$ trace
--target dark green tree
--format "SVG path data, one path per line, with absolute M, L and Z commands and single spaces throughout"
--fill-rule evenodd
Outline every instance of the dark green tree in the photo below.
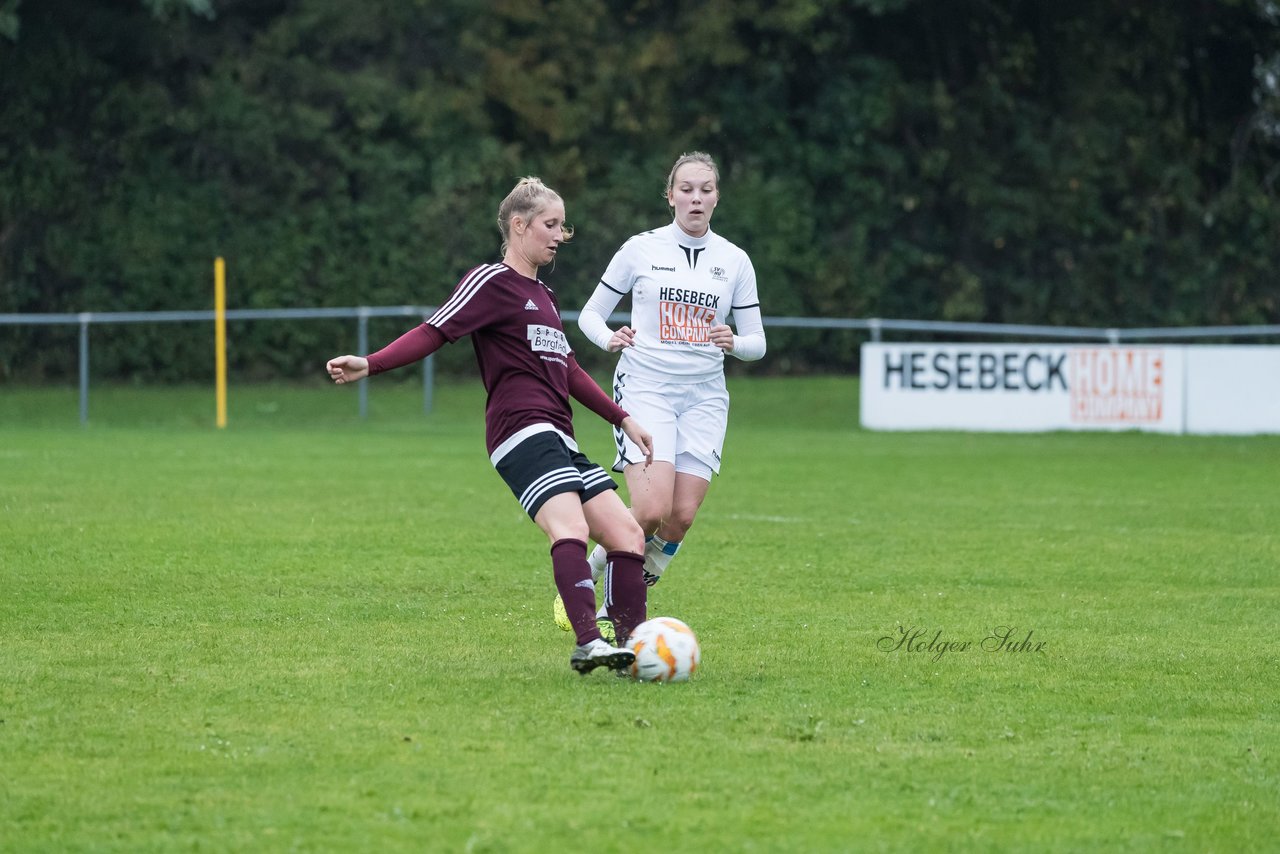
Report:
M 1280 264 L 1280 14 L 1272 0 L 1140 5 L 1111 0 L 1052 6 L 1031 2 L 887 0 L 538 0 L 369 0 L 80 0 L 4 1 L 0 16 L 0 312 L 208 308 L 213 257 L 228 258 L 232 308 L 437 303 L 468 267 L 498 255 L 495 204 L 521 174 L 538 174 L 563 192 L 578 235 L 548 277 L 568 309 L 578 307 L 621 240 L 668 217 L 661 194 L 668 167 L 683 150 L 706 149 L 721 163 L 723 200 L 715 228 L 751 252 L 767 314 L 900 317 L 1117 326 L 1278 322 L 1280 302 L 1274 271 Z M 94 370 L 108 377 L 191 379 L 208 372 L 208 335 L 152 326 L 95 331 Z M 233 330 L 233 369 L 250 376 L 312 376 L 318 356 L 351 344 L 349 324 L 245 324 Z M 49 331 L 5 326 L 0 334 L 0 377 L 68 376 L 75 352 Z M 859 343 L 851 337 L 777 330 L 765 370 L 849 367 Z

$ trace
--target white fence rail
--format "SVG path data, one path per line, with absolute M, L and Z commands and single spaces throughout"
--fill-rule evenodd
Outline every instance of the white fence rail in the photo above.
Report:
M 885 332 L 911 332 L 935 335 L 992 336 L 1032 339 L 1102 341 L 1112 344 L 1159 341 L 1280 337 L 1280 325 L 1144 328 L 1101 328 L 865 318 L 764 317 L 765 328 L 794 328 L 866 332 L 872 342 L 880 342 Z M 0 326 L 52 325 L 79 326 L 79 422 L 87 423 L 90 380 L 90 327 L 94 324 L 159 323 L 212 323 L 216 319 L 214 310 L 181 311 L 48 313 L 0 314 Z M 429 317 L 436 307 L 404 305 L 385 307 L 232 309 L 225 312 L 227 321 L 262 320 L 353 319 L 357 320 L 357 351 L 368 353 L 368 320 L 377 317 Z M 434 371 L 432 356 L 424 360 L 424 411 L 430 413 L 433 403 Z M 359 384 L 359 416 L 367 417 L 369 383 Z M 566 322 L 575 322 L 579 312 L 567 311 L 562 313 Z M 628 315 L 619 313 L 610 318 L 615 322 L 625 322 Z

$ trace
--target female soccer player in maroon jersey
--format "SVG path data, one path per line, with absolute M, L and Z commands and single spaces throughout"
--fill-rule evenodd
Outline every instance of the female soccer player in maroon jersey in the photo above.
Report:
M 601 666 L 616 670 L 629 667 L 635 656 L 622 646 L 631 630 L 646 618 L 646 588 L 643 577 L 644 533 L 618 495 L 612 477 L 578 450 L 573 433 L 570 396 L 621 430 L 652 459 L 652 436 L 609 397 L 577 363 L 567 342 L 554 293 L 536 277 L 539 268 L 554 261 L 560 244 L 572 236 L 561 197 L 537 178 L 523 178 L 499 206 L 498 223 L 503 239 L 503 262 L 481 265 L 466 274 L 440 308 L 425 322 L 368 357 L 345 355 L 329 360 L 325 369 L 337 384 L 347 383 L 418 361 L 446 344 L 470 334 L 488 399 L 486 410 L 486 443 L 490 459 L 530 517 L 548 536 L 555 582 L 577 637 L 570 665 L 582 674 Z M 587 558 L 587 538 L 606 544 L 613 567 L 610 595 L 618 632 L 617 647 L 603 640 L 596 622 L 596 597 Z

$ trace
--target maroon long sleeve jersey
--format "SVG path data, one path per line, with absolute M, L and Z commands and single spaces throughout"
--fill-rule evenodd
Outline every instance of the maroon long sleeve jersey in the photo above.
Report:
M 410 363 L 470 334 L 488 399 L 486 406 L 486 446 L 492 459 L 509 439 L 550 427 L 561 433 L 575 446 L 570 395 L 612 424 L 619 425 L 627 415 L 578 365 L 565 337 L 555 293 L 540 280 L 527 278 L 503 264 L 484 264 L 468 272 L 440 308 L 421 325 L 367 358 L 371 375 Z

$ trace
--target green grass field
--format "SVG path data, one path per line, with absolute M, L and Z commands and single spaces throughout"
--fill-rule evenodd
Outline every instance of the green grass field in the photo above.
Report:
M 1280 437 L 1223 438 L 1114 434 L 987 435 L 870 433 L 857 428 L 856 381 L 737 379 L 725 468 L 680 556 L 650 598 L 650 613 L 682 617 L 701 637 L 704 666 L 690 684 L 657 687 L 568 669 L 571 640 L 551 623 L 553 588 L 546 542 L 487 463 L 481 433 L 482 392 L 441 385 L 431 417 L 422 416 L 420 386 L 374 383 L 369 420 L 359 421 L 352 389 L 232 389 L 229 430 L 214 430 L 212 390 L 94 389 L 89 426 L 79 427 L 74 390 L 0 390 L 0 851 L 1096 851 L 1258 852 L 1280 848 Z M 588 454 L 606 459 L 608 428 L 587 414 L 578 424 Z

